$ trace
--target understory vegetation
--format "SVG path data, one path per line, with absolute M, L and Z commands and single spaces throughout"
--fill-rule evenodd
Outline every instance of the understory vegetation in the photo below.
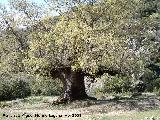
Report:
M 42 96 L 40 95 L 49 96 L 55 96 L 60 95 L 61 92 L 62 94 L 63 88 L 61 81 L 56 79 L 54 80 L 50 79 L 52 78 L 37 77 L 29 75 L 22 73 L 17 75 L 9 75 L 3 78 L 1 78 L 0 83 L 0 99 L 1 101 L 6 100 L 12 100 L 18 98 L 24 98 L 30 96 Z
M 13 100 L 19 98 L 24 98 L 30 96 L 60 96 L 63 91 L 63 85 L 59 79 L 56 79 L 54 80 L 50 78 L 46 77 L 29 75 L 22 73 L 18 75 L 7 75 L 6 77 L 2 78 L 1 77 L 0 86 L 0 99 L 1 101 L 6 100 Z M 105 95 L 114 95 L 123 94 L 123 95 L 127 94 L 131 94 L 131 95 L 138 92 L 152 92 L 157 94 L 158 96 L 160 93 L 160 79 L 158 78 L 154 80 L 151 82 L 147 83 L 148 81 L 145 82 L 146 86 L 143 90 L 144 91 L 137 91 L 137 89 L 142 89 L 140 88 L 144 86 L 138 86 L 139 84 L 139 80 L 137 83 L 133 81 L 129 80 L 131 79 L 126 77 L 108 76 L 108 74 L 105 74 L 100 77 L 101 78 L 95 78 L 98 79 L 100 81 L 104 81 L 99 83 L 103 85 L 101 86 L 90 88 L 89 87 L 85 89 L 91 89 L 89 93 L 93 93 L 92 96 L 99 96 L 100 98 Z

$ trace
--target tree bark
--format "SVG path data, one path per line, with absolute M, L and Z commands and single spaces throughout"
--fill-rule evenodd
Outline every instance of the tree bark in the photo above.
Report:
M 64 91 L 63 94 L 53 103 L 62 103 L 69 102 L 75 100 L 79 100 L 87 98 L 92 98 L 87 96 L 89 95 L 86 94 L 84 80 L 84 76 L 83 72 L 79 70 L 80 71 L 74 71 L 69 68 L 68 69 L 62 70 L 60 70 L 61 74 L 60 75 L 60 79 L 61 79 L 64 86 L 62 87 L 64 87 Z

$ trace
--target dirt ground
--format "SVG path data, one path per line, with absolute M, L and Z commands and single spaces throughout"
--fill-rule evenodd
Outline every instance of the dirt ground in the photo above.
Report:
M 52 97 L 42 97 L 44 96 L 39 97 L 35 97 L 24 99 L 14 100 L 5 102 L 1 102 L 0 113 L 3 114 L 9 115 L 9 116 L 17 114 L 26 116 L 27 114 L 29 115 L 33 115 L 37 114 L 42 115 L 53 115 L 57 116 L 60 115 L 64 116 L 69 115 L 81 115 L 82 119 L 85 119 L 94 116 L 102 116 L 106 115 L 107 116 L 111 116 L 128 115 L 141 111 L 153 110 L 154 109 L 160 108 L 160 97 L 159 97 L 154 94 L 143 94 L 143 95 L 135 97 L 117 97 L 109 96 L 102 100 L 93 101 L 87 100 L 79 101 L 75 101 L 69 104 L 55 105 L 51 105 L 51 103 L 53 99 Z M 72 117 L 73 120 L 74 119 L 78 119 L 78 116 L 76 117 Z M 60 119 L 72 119 L 68 118 L 64 117 Z M 2 114 L 0 118 L 1 119 L 3 120 Z

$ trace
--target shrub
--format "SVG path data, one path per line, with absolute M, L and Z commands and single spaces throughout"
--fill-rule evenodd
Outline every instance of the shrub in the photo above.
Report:
M 59 79 L 56 79 L 54 80 L 50 78 L 44 77 L 40 76 L 42 77 L 39 77 L 35 80 L 31 82 L 30 81 L 31 94 L 34 95 L 44 95 L 48 96 L 55 95 L 60 95 L 62 93 L 63 87 Z
M 46 77 L 42 77 L 42 76 L 37 77 L 34 75 L 29 75 L 25 73 L 19 73 L 17 74 L 1 74 L 0 77 L 0 100 L 10 100 L 18 98 L 23 98 L 32 95 L 44 95 L 48 96 L 55 95 L 60 95 L 62 93 L 63 87 L 59 79 L 56 79 L 54 80 L 50 78 Z
M 25 79 L 24 75 L 23 77 L 19 75 L 14 76 L 14 75 L 11 76 L 3 78 L 5 77 L 1 77 L 0 84 L 0 100 L 9 100 L 19 98 L 23 98 L 30 95 L 31 93 L 29 85 L 27 81 L 23 79 Z
M 112 78 L 108 81 L 105 83 L 105 91 L 108 92 L 113 92 L 118 93 L 127 92 L 131 90 L 131 88 L 129 80 L 127 80 L 123 78 L 120 78 L 114 77 Z
M 159 78 L 152 80 L 151 85 L 153 89 L 152 93 L 153 92 L 154 92 L 158 94 L 160 94 L 160 78 Z
M 108 93 L 118 93 L 127 92 L 131 91 L 132 87 L 131 86 L 131 81 L 129 77 L 124 77 L 118 76 L 120 77 L 116 76 L 110 76 L 107 74 L 105 74 L 100 78 L 105 81 L 104 84 L 103 88 L 103 92 Z

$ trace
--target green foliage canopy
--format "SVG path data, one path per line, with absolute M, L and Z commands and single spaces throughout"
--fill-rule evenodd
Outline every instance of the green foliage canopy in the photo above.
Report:
M 19 41 L 19 36 L 17 36 L 12 32 L 7 32 L 7 38 L 3 37 L 1 41 L 1 52 L 1 60 L 0 67 L 5 66 L 4 63 L 8 67 L 9 61 L 16 60 L 16 67 L 18 63 L 27 70 L 47 72 L 54 68 L 63 67 L 72 67 L 72 69 L 81 69 L 92 74 L 96 72 L 101 65 L 108 69 L 118 70 L 123 73 L 131 74 L 134 73 L 140 75 L 143 71 L 145 63 L 150 60 L 150 56 L 156 49 L 157 45 L 155 41 L 153 41 L 157 27 L 158 22 L 160 15 L 158 11 L 152 12 L 147 12 L 147 10 L 152 9 L 159 4 L 158 0 L 157 1 L 135 0 L 102 0 L 100 1 L 94 1 L 94 3 L 89 2 L 88 4 L 80 2 L 64 12 L 59 16 L 52 17 L 52 16 L 43 14 L 41 18 L 34 16 L 34 13 L 37 14 L 40 12 L 34 12 L 36 10 L 38 11 L 39 9 L 33 5 L 26 7 L 18 6 L 25 1 L 12 2 L 12 9 L 19 12 L 24 13 L 28 18 L 24 17 L 24 21 L 19 24 L 28 23 L 28 26 L 25 32 L 23 32 L 25 35 L 20 34 L 22 42 L 27 44 L 26 50 L 17 50 L 16 47 L 21 45 Z M 10 52 L 6 54 L 8 55 L 3 54 L 5 50 L 3 48 L 7 49 Z M 33 15 L 26 14 L 28 10 L 30 14 L 32 10 L 33 11 Z M 15 21 L 10 21 L 11 25 L 14 25 Z M 7 69 L 14 68 L 14 64 L 11 64 L 12 66 Z M 16 26 L 11 28 L 17 31 Z M 14 69 L 19 71 L 17 68 Z

